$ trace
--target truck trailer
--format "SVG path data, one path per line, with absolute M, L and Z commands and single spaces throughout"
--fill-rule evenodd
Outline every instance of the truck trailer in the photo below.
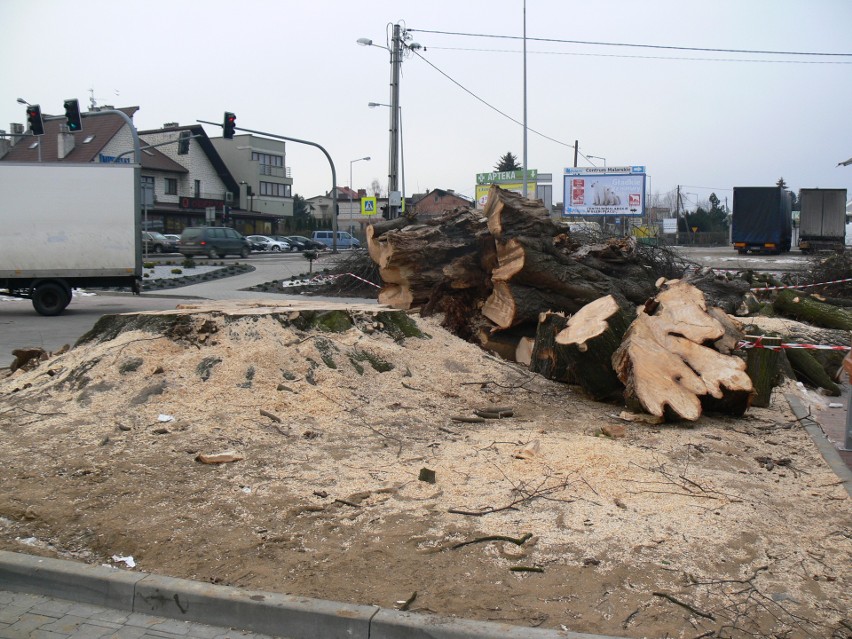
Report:
M 790 193 L 781 187 L 734 187 L 732 219 L 732 242 L 735 249 L 741 254 L 755 252 L 777 254 L 790 251 L 792 243 L 792 206 Z
M 845 249 L 846 204 L 847 189 L 826 189 L 810 188 L 800 190 L 800 217 L 798 246 L 803 253 L 811 253 L 822 250 L 841 251 Z
M 3 219 L 0 228 L 0 290 L 0 294 L 29 298 L 38 313 L 49 316 L 60 314 L 72 301 L 72 289 L 84 287 L 127 287 L 137 295 L 141 290 L 142 261 L 140 199 L 140 173 L 138 164 L 0 163 L 0 200 Z

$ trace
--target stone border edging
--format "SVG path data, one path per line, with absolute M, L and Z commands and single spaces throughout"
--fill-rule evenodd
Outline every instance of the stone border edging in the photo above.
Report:
M 785 393 L 785 397 L 796 418 L 806 430 L 831 469 L 842 481 L 848 495 L 852 498 L 852 471 L 846 464 L 833 444 L 826 436 L 819 424 L 812 416 L 799 397 L 792 393 Z
M 234 628 L 295 639 L 444 639 L 608 639 L 618 638 L 563 631 L 521 627 L 491 622 L 431 616 L 385 609 L 375 606 L 352 604 L 217 585 L 59 559 L 40 557 L 0 550 L 0 589 L 42 595 L 124 611 L 153 615 L 172 619 Z

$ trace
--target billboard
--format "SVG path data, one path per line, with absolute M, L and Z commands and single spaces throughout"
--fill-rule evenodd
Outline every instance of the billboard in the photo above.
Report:
M 646 175 L 644 166 L 598 168 L 594 167 L 566 168 L 564 176 L 564 216 L 625 216 L 640 217 L 644 215 L 645 197 L 645 183 Z
M 523 187 L 524 171 L 519 169 L 512 171 L 494 171 L 486 173 L 477 173 L 476 178 L 476 186 L 475 191 L 476 205 L 479 209 L 484 207 L 491 184 L 497 184 L 503 189 L 524 195 Z M 527 198 L 535 198 L 538 179 L 538 170 L 529 168 L 526 172 L 527 182 Z

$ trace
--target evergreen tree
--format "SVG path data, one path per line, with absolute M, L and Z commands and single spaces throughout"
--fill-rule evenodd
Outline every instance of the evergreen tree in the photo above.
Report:
M 498 163 L 494 167 L 496 171 L 501 172 L 520 170 L 522 168 L 518 163 L 518 158 L 508 151 L 504 156 L 501 157 Z

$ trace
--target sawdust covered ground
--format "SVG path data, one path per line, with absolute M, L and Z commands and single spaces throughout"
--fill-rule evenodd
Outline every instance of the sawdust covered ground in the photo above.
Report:
M 227 312 L 197 309 L 180 329 L 157 333 L 145 328 L 109 334 L 0 381 L 0 441 L 6 457 L 0 469 L 0 548 L 107 564 L 113 556 L 133 556 L 139 570 L 208 582 L 389 607 L 409 599 L 412 611 L 630 637 L 846 637 L 852 603 L 852 521 L 849 497 L 778 394 L 771 409 L 751 409 L 743 419 L 704 416 L 697 424 L 652 426 L 619 421 L 620 407 L 586 401 L 574 387 L 552 383 L 447 334 L 435 321 L 414 318 L 426 338 L 391 336 L 369 307 L 352 307 L 355 327 L 336 333 L 299 329 L 302 310 L 282 304 L 269 308 L 236 305 Z M 453 421 L 478 409 L 511 409 L 513 416 L 476 422 Z M 200 463 L 198 456 L 227 452 L 238 460 L 219 464 Z M 422 468 L 435 472 L 435 483 L 419 480 Z

